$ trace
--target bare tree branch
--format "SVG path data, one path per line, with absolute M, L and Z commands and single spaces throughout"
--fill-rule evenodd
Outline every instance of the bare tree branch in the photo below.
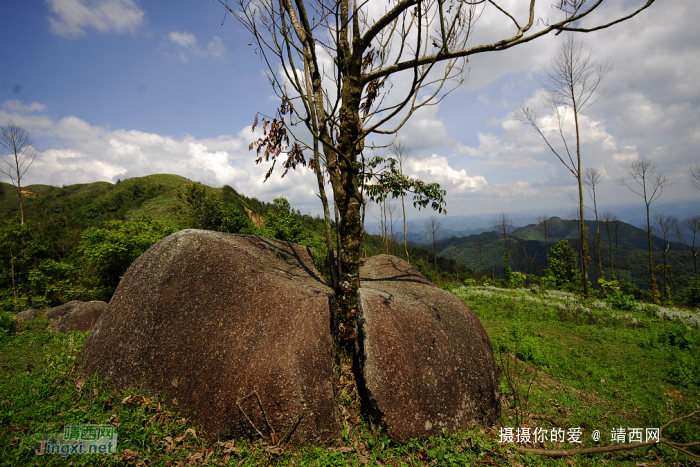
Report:
M 27 195 L 26 190 L 22 190 L 22 180 L 27 171 L 33 163 L 41 158 L 42 154 L 33 148 L 33 140 L 28 132 L 10 120 L 5 126 L 0 127 L 0 151 L 2 151 L 0 162 L 0 174 L 7 176 L 15 189 L 19 200 L 20 218 L 21 225 L 24 225 L 24 216 L 22 198 Z

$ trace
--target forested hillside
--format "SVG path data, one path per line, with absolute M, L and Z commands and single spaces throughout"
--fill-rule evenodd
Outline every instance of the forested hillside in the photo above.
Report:
M 166 235 L 185 228 L 198 228 L 224 232 L 259 235 L 290 241 L 311 247 L 314 251 L 319 272 L 327 273 L 324 219 L 302 214 L 281 197 L 268 204 L 240 194 L 230 187 L 212 188 L 176 175 L 159 174 L 119 181 L 115 184 L 100 182 L 64 186 L 32 185 L 25 187 L 23 203 L 25 223 L 21 225 L 16 190 L 9 184 L 0 184 L 0 312 L 16 312 L 30 308 L 44 308 L 75 300 L 109 300 L 126 269 L 144 251 Z M 457 260 L 440 257 L 439 266 L 445 280 L 464 280 L 469 272 L 457 266 Z M 428 251 L 418 247 L 411 250 L 415 264 L 428 275 L 432 273 L 425 265 L 430 261 Z M 380 238 L 369 235 L 362 250 L 368 256 L 385 252 Z M 335 226 L 332 222 L 334 245 L 336 237 Z
M 609 279 L 612 274 L 641 288 L 648 288 L 648 245 L 646 236 L 642 230 L 624 222 L 616 221 L 609 226 L 609 235 L 601 222 L 601 258 L 604 277 Z M 551 226 L 548 230 L 546 247 L 543 233 L 536 224 L 515 229 L 508 237 L 509 263 L 512 270 L 541 276 L 547 265 L 547 252 L 557 241 L 566 240 L 575 251 L 579 251 L 578 222 L 551 217 Z M 469 269 L 502 278 L 505 246 L 503 235 L 493 231 L 467 237 L 443 239 L 438 242 L 439 255 L 461 261 Z M 667 246 L 667 284 L 674 293 L 679 293 L 694 276 L 693 258 L 689 251 L 681 242 L 668 241 Z M 591 259 L 589 266 L 590 281 L 595 285 L 601 275 L 598 258 L 595 221 L 586 221 L 589 228 L 588 241 Z M 656 273 L 658 280 L 662 281 L 662 273 L 664 242 L 662 238 L 653 236 L 654 264 L 660 268 Z

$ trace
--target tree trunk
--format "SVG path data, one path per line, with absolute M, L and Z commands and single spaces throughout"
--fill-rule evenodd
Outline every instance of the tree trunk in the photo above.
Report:
M 588 263 L 588 247 L 586 239 L 586 233 L 584 215 L 584 205 L 581 164 L 580 139 L 578 117 L 578 111 L 576 103 L 574 101 L 574 113 L 576 133 L 577 157 L 578 170 L 577 171 L 577 177 L 579 193 L 580 209 L 579 215 L 580 217 L 580 230 L 581 244 L 580 248 L 581 254 L 581 261 L 583 289 L 585 298 L 589 298 L 588 277 L 588 271 L 587 267 Z
M 651 297 L 653 302 L 658 303 L 659 301 L 659 293 L 653 268 L 652 253 L 652 234 L 650 222 L 649 203 L 646 207 L 647 221 L 647 234 L 649 254 L 650 289 Z M 646 194 L 646 187 L 645 189 L 645 196 Z
M 402 204 L 403 220 L 404 244 L 406 257 L 408 263 L 409 262 L 410 264 L 410 260 L 409 253 L 407 247 L 407 239 L 406 220 L 405 209 L 404 196 L 402 192 L 401 199 Z
M 598 215 L 597 210 L 597 203 L 595 189 L 595 185 L 591 187 L 593 192 L 594 210 L 596 220 L 597 234 L 597 244 L 598 264 L 598 268 L 600 272 L 600 278 L 604 280 L 605 279 L 604 272 L 602 264 L 601 245 L 600 224 Z
M 355 65 L 354 73 L 346 73 L 341 92 L 342 102 L 339 114 L 340 119 L 339 154 L 327 158 L 331 175 L 331 182 L 334 188 L 335 203 L 340 215 L 338 230 L 340 239 L 339 250 L 340 267 L 339 282 L 336 294 L 338 305 L 338 318 L 334 324 L 338 327 L 335 331 L 337 348 L 345 358 L 352 359 L 356 332 L 357 295 L 360 282 L 359 278 L 360 248 L 362 237 L 362 225 L 360 211 L 362 200 L 358 175 L 362 168 L 357 156 L 362 152 L 362 143 L 357 142 L 362 124 L 359 114 L 362 87 L 360 80 L 360 68 Z
M 330 268 L 331 286 L 333 289 L 337 289 L 338 279 L 338 272 L 337 265 L 335 260 L 331 226 L 329 206 L 324 186 L 319 155 L 318 140 L 314 138 L 314 140 L 315 173 L 316 173 L 320 196 L 324 212 L 325 230 L 326 243 L 328 251 L 327 260 Z

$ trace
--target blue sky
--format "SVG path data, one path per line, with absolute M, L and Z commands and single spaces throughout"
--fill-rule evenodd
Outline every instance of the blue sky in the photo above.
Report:
M 223 24 L 224 10 L 217 1 L 60 0 L 5 2 L 0 20 L 0 40 L 7 45 L 0 75 L 0 123 L 11 119 L 35 136 L 35 147 L 45 155 L 26 175 L 26 182 L 58 185 L 125 178 L 163 172 L 176 173 L 217 187 L 227 183 L 246 195 L 269 201 L 281 194 L 304 212 L 320 213 L 313 175 L 307 169 L 262 183 L 266 167 L 255 165 L 247 148 L 254 135 L 249 129 L 256 111 L 271 113 L 277 104 L 263 73 L 264 65 L 251 45 L 251 35 L 229 14 Z M 439 182 L 448 192 L 448 213 L 462 215 L 529 209 L 553 210 L 573 206 L 574 180 L 527 128 L 513 119 L 513 112 L 523 102 L 538 98 L 537 73 L 554 54 L 562 39 L 552 36 L 503 52 L 471 58 L 469 81 L 439 105 L 416 115 L 399 136 L 414 147 L 407 172 L 428 182 Z M 700 15 L 699 2 L 685 0 L 657 3 L 637 17 L 613 28 L 581 37 L 600 62 L 614 62 L 606 99 L 591 107 L 582 120 L 584 165 L 596 167 L 605 173 L 598 197 L 601 204 L 641 201 L 614 181 L 625 174 L 625 164 L 637 158 L 652 158 L 675 183 L 663 196 L 665 200 L 697 198 L 698 192 L 688 188 L 686 169 L 700 158 L 700 50 L 700 29 L 693 23 Z M 484 16 L 478 30 L 486 38 L 504 28 L 497 18 Z M 602 14 L 614 15 L 638 5 L 642 1 L 614 2 Z M 418 218 L 429 214 L 424 211 L 410 213 Z M 505 6 L 523 2 L 507 0 Z

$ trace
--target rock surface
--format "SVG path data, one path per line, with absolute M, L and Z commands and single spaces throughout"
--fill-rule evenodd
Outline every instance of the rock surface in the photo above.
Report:
M 14 318 L 18 327 L 23 327 L 25 323 L 34 319 L 47 311 L 46 309 L 29 309 L 20 312 L 15 315 Z
M 48 321 L 53 321 L 57 319 L 66 315 L 71 312 L 76 308 L 86 302 L 83 302 L 78 300 L 74 300 L 50 309 L 46 311 L 45 316 Z
M 81 302 L 68 313 L 55 320 L 48 325 L 47 330 L 55 332 L 68 333 L 74 330 L 83 332 L 90 331 L 94 326 L 103 312 L 108 306 L 107 302 L 97 301 L 92 301 L 88 302 Z
M 131 386 L 143 381 L 152 391 L 167 391 L 168 399 L 204 427 L 208 436 L 227 435 L 241 437 L 256 434 L 250 422 L 268 438 L 269 432 L 256 396 L 245 397 L 257 393 L 271 426 L 278 435 L 293 429 L 290 442 L 324 442 L 340 437 L 333 390 L 336 366 L 331 337 L 331 313 L 334 302 L 333 293 L 323 282 L 314 266 L 310 250 L 301 246 L 254 236 L 244 236 L 196 230 L 184 230 L 168 236 L 141 255 L 126 272 L 110 303 L 84 344 L 82 370 L 89 375 L 98 372 L 124 386 Z
M 358 384 L 365 408 L 394 441 L 402 442 L 411 437 L 424 437 L 439 434 L 444 428 L 451 432 L 464 429 L 475 423 L 493 424 L 500 414 L 500 400 L 496 376 L 496 367 L 490 340 L 474 312 L 458 297 L 437 287 L 405 261 L 393 256 L 382 255 L 365 259 L 360 269 L 361 285 L 359 293 L 357 349 L 362 376 Z

